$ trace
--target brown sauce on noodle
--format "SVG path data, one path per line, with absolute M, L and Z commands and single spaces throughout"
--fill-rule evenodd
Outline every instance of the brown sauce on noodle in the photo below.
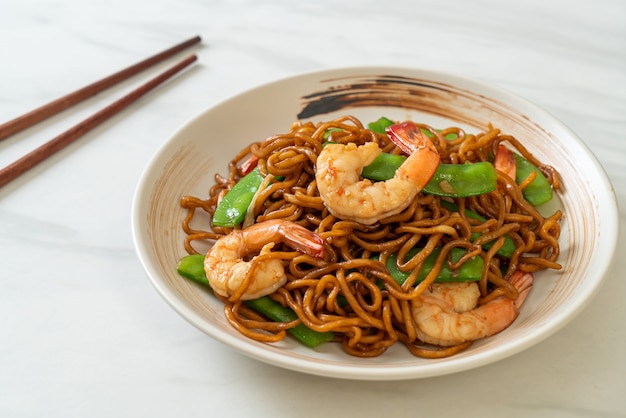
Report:
M 452 248 L 466 248 L 467 254 L 451 268 L 455 269 L 469 258 L 478 256 L 484 259 L 484 269 L 479 284 L 481 305 L 501 296 L 515 299 L 518 290 L 506 280 L 518 269 L 527 272 L 561 268 L 558 262 L 561 211 L 546 218 L 522 197 L 522 187 L 506 176 L 498 174 L 498 188 L 493 192 L 478 196 L 453 199 L 460 212 L 451 212 L 442 206 L 440 197 L 422 194 L 403 212 L 369 226 L 334 218 L 324 206 L 315 183 L 315 161 L 322 148 L 324 132 L 334 128 L 342 130 L 332 134 L 331 140 L 338 143 L 375 141 L 386 152 L 399 154 L 397 147 L 385 136 L 366 129 L 358 119 L 348 116 L 319 124 L 295 122 L 287 132 L 249 145 L 230 161 L 227 175 L 215 175 L 215 183 L 206 198 L 185 196 L 180 203 L 188 212 L 182 226 L 186 233 L 185 248 L 190 254 L 195 253 L 194 242 L 217 239 L 231 230 L 207 225 L 203 231 L 191 228 L 190 223 L 199 210 L 213 215 L 220 198 L 242 177 L 239 166 L 251 155 L 258 156 L 261 173 L 283 177 L 281 181 L 273 180 L 256 198 L 254 212 L 256 222 L 277 219 L 290 220 L 316 232 L 325 239 L 326 256 L 322 261 L 303 254 L 283 261 L 289 282 L 269 297 L 296 311 L 301 322 L 316 331 L 334 331 L 348 354 L 364 357 L 378 356 L 397 342 L 404 343 L 414 355 L 429 358 L 446 357 L 467 348 L 471 342 L 451 347 L 433 347 L 417 339 L 409 302 L 430 286 L 444 263 L 451 263 L 448 255 Z M 515 139 L 493 128 L 479 135 L 467 134 L 461 129 L 452 127 L 439 132 L 429 126 L 416 124 L 431 132 L 443 163 L 488 162 L 501 143 L 506 142 L 543 172 L 554 189 L 558 191 L 559 183 L 557 170 L 538 161 Z M 261 341 L 275 341 L 284 337 L 284 330 L 296 323 L 277 323 L 266 320 L 239 301 L 232 302 L 220 297 L 224 303 L 227 320 L 243 334 Z M 383 263 L 390 254 L 397 253 L 400 269 L 413 272 L 402 286 L 396 283 L 382 263 L 371 258 L 379 252 Z M 433 270 L 422 282 L 416 284 L 417 274 L 424 260 L 436 248 L 442 249 Z M 495 253 L 503 244 L 504 236 L 510 237 L 518 248 L 509 259 L 503 260 Z M 481 222 L 463 215 L 466 208 L 488 219 Z M 414 247 L 424 248 L 409 260 L 406 253 Z M 477 231 L 483 234 L 479 241 L 471 242 L 469 236 Z M 490 250 L 482 249 L 481 243 L 495 241 Z M 444 139 L 448 133 L 456 133 L 457 140 Z

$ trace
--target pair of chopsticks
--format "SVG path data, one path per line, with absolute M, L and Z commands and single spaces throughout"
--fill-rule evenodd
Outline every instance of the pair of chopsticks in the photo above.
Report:
M 111 104 L 12 163 L 0 170 L 0 188 L 96 127 L 134 102 L 197 60 L 196 54 L 186 58 Z M 0 125 L 0 140 L 4 139 L 36 124 L 66 109 L 159 63 L 189 47 L 201 42 L 201 38 L 196 36 L 111 75 Z

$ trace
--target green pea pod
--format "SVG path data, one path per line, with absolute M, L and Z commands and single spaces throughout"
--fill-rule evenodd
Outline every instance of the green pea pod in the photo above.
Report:
M 455 133 L 449 133 L 444 136 L 444 138 L 447 140 L 456 140 L 458 137 L 459 136 Z M 423 133 L 428 137 L 432 139 L 436 136 L 426 129 L 421 129 L 422 133 Z M 439 132 L 441 132 L 440 128 L 436 130 Z
M 386 134 L 386 128 L 396 123 L 393 121 L 385 117 L 380 117 L 377 121 L 368 123 L 367 128 L 376 133 L 382 134 Z M 332 132 L 340 132 L 344 130 L 340 128 L 331 128 L 324 132 L 323 138 L 328 139 Z
M 331 128 L 324 132 L 323 137 L 324 139 L 328 139 L 333 132 L 343 132 L 343 129 L 337 128 Z
M 408 158 L 402 155 L 397 155 L 385 153 L 382 153 L 376 157 L 372 163 L 363 168 L 361 175 L 366 178 L 376 181 L 384 181 L 393 177 L 396 171 L 404 161 Z
M 513 241 L 510 237 L 504 236 L 505 241 L 502 247 L 498 250 L 496 254 L 509 259 L 517 248 L 516 244 Z M 458 212 L 459 208 L 453 203 L 441 200 L 440 204 L 445 208 L 451 211 Z M 473 218 L 485 223 L 486 219 L 474 212 L 466 209 L 464 212 L 466 216 L 472 218 Z M 473 241 L 479 238 L 481 234 L 477 232 L 472 234 L 470 239 Z M 490 242 L 483 245 L 483 248 L 487 250 L 493 245 L 493 242 Z
M 538 206 L 551 200 L 553 196 L 552 188 L 548 180 L 539 169 L 526 159 L 516 153 L 513 153 L 516 161 L 516 182 L 519 183 L 523 182 L 533 171 L 537 174 L 534 179 L 522 192 L 526 200 L 534 206 Z
M 290 322 L 299 318 L 289 307 L 284 307 L 279 303 L 266 296 L 257 299 L 246 301 L 245 304 L 259 313 L 276 322 Z M 199 283 L 210 287 L 204 268 L 204 255 L 195 254 L 182 257 L 177 266 L 177 271 L 181 276 Z M 334 338 L 334 333 L 330 332 L 318 332 L 311 329 L 301 323 L 287 330 L 288 334 L 289 333 L 305 345 L 309 347 L 315 347 Z
M 182 276 L 204 285 L 209 285 L 204 268 L 204 260 L 205 256 L 200 254 L 193 254 L 184 257 L 180 259 L 177 268 L 177 272 Z
M 440 272 L 434 282 L 458 282 L 477 281 L 481 279 L 483 268 L 483 259 L 477 256 L 470 259 L 462 265 L 456 270 L 451 270 L 447 263 L 444 263 Z M 386 266 L 391 275 L 398 284 L 402 285 L 411 272 L 403 272 L 398 269 L 397 262 L 397 254 L 393 254 L 388 257 Z M 431 272 L 435 262 L 441 250 L 436 248 L 425 260 L 419 273 L 416 283 L 423 281 L 427 275 Z M 461 248 L 453 248 L 450 252 L 452 262 L 457 262 L 467 251 Z M 412 257 L 421 249 L 415 248 L 407 252 L 407 259 Z
M 213 217 L 213 225 L 221 227 L 234 227 L 243 221 L 249 206 L 255 194 L 258 190 L 264 178 L 258 169 L 256 168 L 239 180 L 226 194 L 219 203 Z
M 368 123 L 368 129 L 369 129 L 374 132 L 381 134 L 385 134 L 386 132 L 386 128 L 396 123 L 396 122 L 393 121 L 385 117 L 380 117 L 377 121 Z
M 496 188 L 497 176 L 495 169 L 490 162 L 479 162 L 470 164 L 440 164 L 429 182 L 422 191 L 429 194 L 451 197 L 464 197 L 473 196 L 490 192 Z M 376 181 L 384 181 L 393 177 L 396 171 L 407 158 L 402 155 L 395 155 L 382 152 L 373 162 L 363 168 L 361 175 L 366 178 Z
M 491 163 L 487 162 L 478 162 L 469 164 L 440 164 L 428 184 L 423 188 L 423 192 L 439 196 L 454 197 L 468 197 L 488 193 L 496 189 L 497 181 L 497 174 L 495 169 Z
M 257 299 L 246 301 L 245 304 L 256 311 L 264 315 L 275 322 L 288 322 L 299 319 L 295 312 L 289 308 L 284 306 L 268 297 L 265 296 Z M 331 341 L 336 336 L 331 332 L 318 332 L 311 329 L 301 323 L 287 330 L 290 334 L 296 338 L 302 343 L 308 347 L 313 348 L 325 342 Z
M 393 121 L 388 118 L 384 116 L 373 122 L 368 123 L 368 129 L 374 132 L 381 134 L 386 134 L 386 128 L 393 125 L 397 123 Z M 450 133 L 445 135 L 445 139 L 450 140 L 454 140 L 458 138 L 458 135 L 455 133 Z M 422 129 L 421 131 L 430 138 L 433 138 L 434 136 L 431 132 L 426 129 Z M 441 132 L 441 130 L 439 129 L 436 131 Z

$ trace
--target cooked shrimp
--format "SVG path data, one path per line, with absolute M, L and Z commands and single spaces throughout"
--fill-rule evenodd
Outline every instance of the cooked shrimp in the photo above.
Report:
M 408 140 L 416 141 L 415 150 L 397 170 L 393 178 L 385 181 L 373 182 L 360 176 L 362 169 L 373 161 L 382 151 L 376 143 L 372 142 L 359 146 L 353 143 L 343 144 L 327 144 L 319 154 L 316 165 L 316 181 L 321 198 L 329 212 L 338 218 L 346 220 L 352 220 L 368 225 L 373 224 L 382 219 L 401 212 L 410 205 L 420 191 L 429 181 L 439 164 L 440 158 L 436 148 L 429 139 L 418 131 L 418 135 L 411 131 L 411 136 Z
M 516 180 L 516 161 L 514 155 L 511 150 L 500 144 L 497 151 L 495 155 L 494 163 L 494 167 L 498 170 L 508 175 L 511 179 Z
M 208 281 L 214 292 L 224 297 L 229 298 L 238 293 L 241 286 L 247 286 L 239 298 L 243 300 L 255 299 L 273 293 L 286 283 L 287 278 L 281 260 L 277 258 L 270 258 L 258 261 L 254 271 L 250 272 L 254 258 L 247 262 L 243 258 L 257 252 L 264 254 L 269 253 L 275 244 L 282 242 L 299 251 L 318 258 L 322 258 L 324 254 L 323 239 L 317 234 L 293 222 L 281 220 L 271 220 L 255 224 L 242 230 L 234 230 L 218 240 L 208 252 L 204 261 L 204 267 Z
M 531 289 L 534 279 L 531 273 L 516 271 L 511 278 L 510 282 L 518 289 L 518 296 L 515 300 L 504 297 L 499 297 L 483 305 L 476 307 L 480 294 L 478 286 L 475 282 L 463 283 L 434 283 L 430 291 L 426 291 L 412 301 L 412 315 L 417 327 L 418 338 L 427 343 L 443 346 L 450 346 L 491 336 L 507 328 L 518 316 L 520 307 Z

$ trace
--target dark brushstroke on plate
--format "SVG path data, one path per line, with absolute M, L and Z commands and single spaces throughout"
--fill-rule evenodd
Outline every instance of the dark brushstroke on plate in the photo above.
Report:
M 303 97 L 304 107 L 298 115 L 299 120 L 340 110 L 345 108 L 377 106 L 403 107 L 410 109 L 423 110 L 431 98 L 445 94 L 451 94 L 451 90 L 444 85 L 438 85 L 421 80 L 404 77 L 388 75 L 378 75 L 340 85 L 335 84 L 325 90 L 312 93 Z M 432 103 L 426 107 L 432 111 Z M 339 80 L 329 80 L 325 82 L 335 82 Z
M 498 105 L 494 108 L 488 99 L 451 85 L 430 80 L 383 74 L 345 77 L 320 81 L 323 88 L 318 91 L 302 96 L 302 109 L 297 116 L 300 120 L 334 112 L 361 107 L 382 107 L 399 108 L 418 111 L 447 118 L 476 127 L 484 128 L 489 121 L 480 119 L 486 107 L 493 111 L 499 112 Z

